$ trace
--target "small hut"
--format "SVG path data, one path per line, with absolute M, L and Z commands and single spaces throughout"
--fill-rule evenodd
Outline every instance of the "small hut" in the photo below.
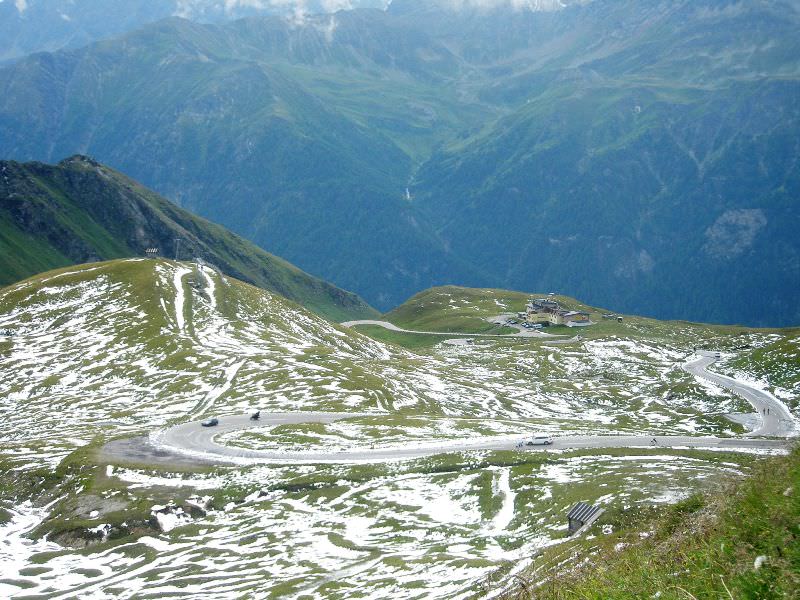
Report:
M 601 507 L 593 506 L 584 502 L 580 502 L 573 506 L 567 515 L 570 535 L 575 535 L 578 531 L 594 522 L 604 511 Z

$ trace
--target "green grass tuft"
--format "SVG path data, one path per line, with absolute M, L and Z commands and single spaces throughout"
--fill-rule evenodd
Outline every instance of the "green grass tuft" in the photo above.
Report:
M 713 492 L 695 495 L 664 509 L 647 509 L 627 521 L 616 514 L 604 516 L 594 529 L 600 529 L 600 523 L 625 526 L 612 534 L 574 542 L 536 558 L 532 570 L 522 578 L 519 586 L 507 595 L 508 599 L 566 600 L 579 598 L 588 600 L 658 598 L 666 600 L 709 599 L 782 599 L 800 598 L 800 450 L 796 448 L 787 456 L 760 460 L 754 466 L 751 476 L 743 481 L 729 480 Z M 553 566 L 565 555 L 572 555 L 565 565 Z

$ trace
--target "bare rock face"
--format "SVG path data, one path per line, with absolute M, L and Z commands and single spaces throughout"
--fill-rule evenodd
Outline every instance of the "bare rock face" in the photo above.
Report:
M 638 251 L 634 251 L 629 255 L 620 260 L 615 269 L 614 273 L 617 277 L 622 278 L 632 279 L 641 274 L 647 275 L 651 273 L 655 265 L 655 261 L 645 248 Z
M 703 249 L 711 258 L 728 260 L 739 257 L 751 247 L 760 231 L 767 225 L 767 219 L 762 209 L 736 209 L 724 212 L 705 233 L 706 239 Z

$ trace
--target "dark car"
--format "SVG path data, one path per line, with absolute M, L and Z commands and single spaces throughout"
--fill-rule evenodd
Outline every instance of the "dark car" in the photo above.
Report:
M 201 422 L 202 427 L 211 427 L 219 425 L 219 421 L 216 417 L 212 417 Z

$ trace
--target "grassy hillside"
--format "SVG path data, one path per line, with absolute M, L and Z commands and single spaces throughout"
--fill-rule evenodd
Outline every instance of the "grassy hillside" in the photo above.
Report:
M 623 526 L 611 534 L 582 540 L 543 554 L 534 561 L 534 569 L 521 579 L 523 585 L 506 597 L 516 599 L 558 600 L 577 598 L 589 600 L 655 598 L 670 600 L 734 598 L 739 599 L 787 599 L 800 597 L 800 499 L 800 449 L 795 449 L 789 456 L 757 461 L 746 480 L 730 479 L 713 492 L 698 494 L 665 509 L 640 513 L 631 524 L 622 514 L 604 516 L 593 528 L 598 531 L 604 527 Z
M 746 379 L 766 368 L 765 385 L 781 397 L 800 395 L 800 374 L 792 370 L 773 382 L 769 365 L 783 365 L 797 348 L 797 332 L 727 332 L 704 326 L 630 319 L 631 329 L 575 344 L 552 345 L 495 338 L 466 346 L 438 345 L 416 352 L 378 343 L 317 316 L 281 296 L 188 263 L 169 260 L 124 259 L 61 268 L 0 289 L 0 412 L 4 419 L 0 447 L 0 532 L 4 557 L 0 596 L 119 596 L 121 585 L 134 596 L 194 595 L 259 597 L 268 576 L 272 592 L 290 595 L 461 598 L 509 580 L 546 546 L 566 548 L 564 514 L 577 500 L 599 504 L 628 524 L 629 508 L 671 503 L 710 486 L 722 474 L 750 471 L 756 457 L 732 452 L 654 448 L 540 453 L 468 450 L 464 444 L 498 439 L 519 440 L 541 432 L 557 435 L 625 433 L 734 436 L 744 431 L 724 416 L 749 409 L 741 399 L 697 380 L 681 368 L 696 342 L 729 349 L 719 367 Z M 224 434 L 217 442 L 240 447 L 310 452 L 365 451 L 374 446 L 401 448 L 431 444 L 447 452 L 418 460 L 348 464 L 246 464 L 221 468 L 142 454 L 141 439 L 176 423 L 258 410 L 279 412 L 334 411 L 354 414 L 337 423 L 284 425 Z M 495 311 L 480 289 L 462 295 L 487 314 Z M 110 440 L 131 451 L 122 456 L 102 451 Z M 770 347 L 782 356 L 776 364 L 767 353 Z
M 229 275 L 282 295 L 334 320 L 372 316 L 376 312 L 357 296 L 307 274 L 287 262 L 268 253 L 222 227 L 189 213 L 123 175 L 86 157 L 76 156 L 53 166 L 35 163 L 0 162 L 0 286 L 53 268 L 84 262 L 143 255 L 146 248 L 158 247 L 162 255 L 175 256 L 175 239 L 180 238 L 179 252 L 182 259 L 201 257 Z
M 756 331 L 770 331 L 736 326 L 727 326 L 679 321 L 665 321 L 633 315 L 617 315 L 623 318 L 621 323 L 614 319 L 604 319 L 603 314 L 616 314 L 613 310 L 591 306 L 574 298 L 558 294 L 528 293 L 495 289 L 467 288 L 455 286 L 445 286 L 431 289 L 418 293 L 401 305 L 384 315 L 385 319 L 403 328 L 421 331 L 435 331 L 459 333 L 498 333 L 487 320 L 504 313 L 523 312 L 529 299 L 547 297 L 556 300 L 564 309 L 588 312 L 594 324 L 590 327 L 578 329 L 564 326 L 551 326 L 545 329 L 547 333 L 573 336 L 577 333 L 587 340 L 602 339 L 612 336 L 634 337 L 648 340 L 669 339 L 714 339 L 724 347 L 734 347 L 738 336 L 744 336 Z M 784 329 L 779 331 L 785 332 L 793 330 Z M 789 354 L 789 361 L 795 355 Z
M 506 312 L 516 312 L 523 311 L 530 295 L 502 290 L 467 288 L 452 286 L 443 286 L 429 289 L 419 293 L 385 315 L 386 320 L 404 328 L 425 331 L 436 331 L 480 333 L 488 331 L 493 326 L 484 319 Z

